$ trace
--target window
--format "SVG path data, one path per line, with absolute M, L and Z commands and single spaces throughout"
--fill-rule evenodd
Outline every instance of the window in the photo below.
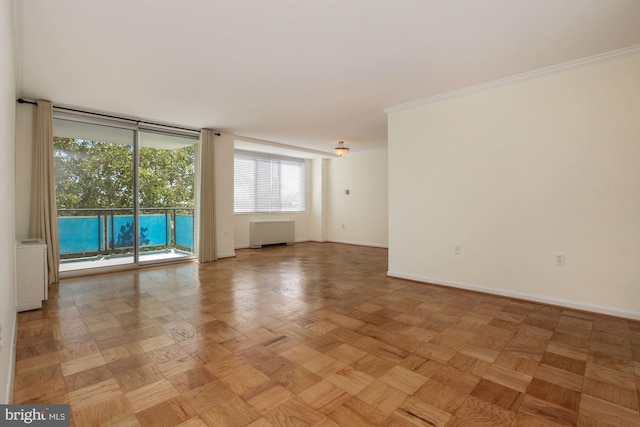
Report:
M 234 158 L 234 213 L 305 212 L 305 160 L 282 157 L 267 154 L 243 151 L 236 151 Z
M 98 267 L 161 262 L 194 256 L 195 159 L 198 141 L 195 133 L 168 131 L 120 122 L 103 121 L 95 119 L 90 122 L 80 121 L 83 117 L 61 114 L 54 119 L 54 158 L 60 253 L 61 257 L 60 272 Z

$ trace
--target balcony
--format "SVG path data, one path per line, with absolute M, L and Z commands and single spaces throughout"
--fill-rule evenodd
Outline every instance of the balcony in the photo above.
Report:
M 132 209 L 123 208 L 103 209 L 58 209 L 59 236 L 61 257 L 60 272 L 134 263 L 134 251 L 133 216 Z M 177 259 L 182 259 L 194 256 L 194 208 L 169 207 L 171 208 L 140 208 L 138 234 L 139 254 L 141 262 Z

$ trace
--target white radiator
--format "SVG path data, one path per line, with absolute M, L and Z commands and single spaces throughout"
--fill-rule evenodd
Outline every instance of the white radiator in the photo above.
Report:
M 295 242 L 295 221 L 250 221 L 250 248 L 260 248 L 264 245 L 284 243 L 291 244 Z

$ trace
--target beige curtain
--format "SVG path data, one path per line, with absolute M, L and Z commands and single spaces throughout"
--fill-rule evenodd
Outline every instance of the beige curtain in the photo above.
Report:
M 217 259 L 216 248 L 216 230 L 215 215 L 214 182 L 214 131 L 209 129 L 202 129 L 200 133 L 200 154 L 199 159 L 200 163 L 199 208 L 199 235 L 198 242 L 199 244 L 198 257 L 200 263 L 206 263 Z
M 55 191 L 54 168 L 53 123 L 53 112 L 51 102 L 38 100 L 37 105 L 36 116 L 36 133 L 32 150 L 32 180 L 30 220 L 30 237 L 43 239 L 47 246 L 48 278 L 49 284 L 57 283 L 60 257 L 58 233 L 58 220 Z

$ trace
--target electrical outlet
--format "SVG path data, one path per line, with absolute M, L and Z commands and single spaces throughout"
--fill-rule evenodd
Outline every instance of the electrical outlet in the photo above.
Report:
M 461 244 L 460 246 L 459 244 L 454 246 L 454 254 L 457 255 L 461 255 Z
M 561 252 L 556 252 L 558 253 L 554 253 L 554 265 L 559 266 L 565 266 L 566 264 L 565 254 Z

